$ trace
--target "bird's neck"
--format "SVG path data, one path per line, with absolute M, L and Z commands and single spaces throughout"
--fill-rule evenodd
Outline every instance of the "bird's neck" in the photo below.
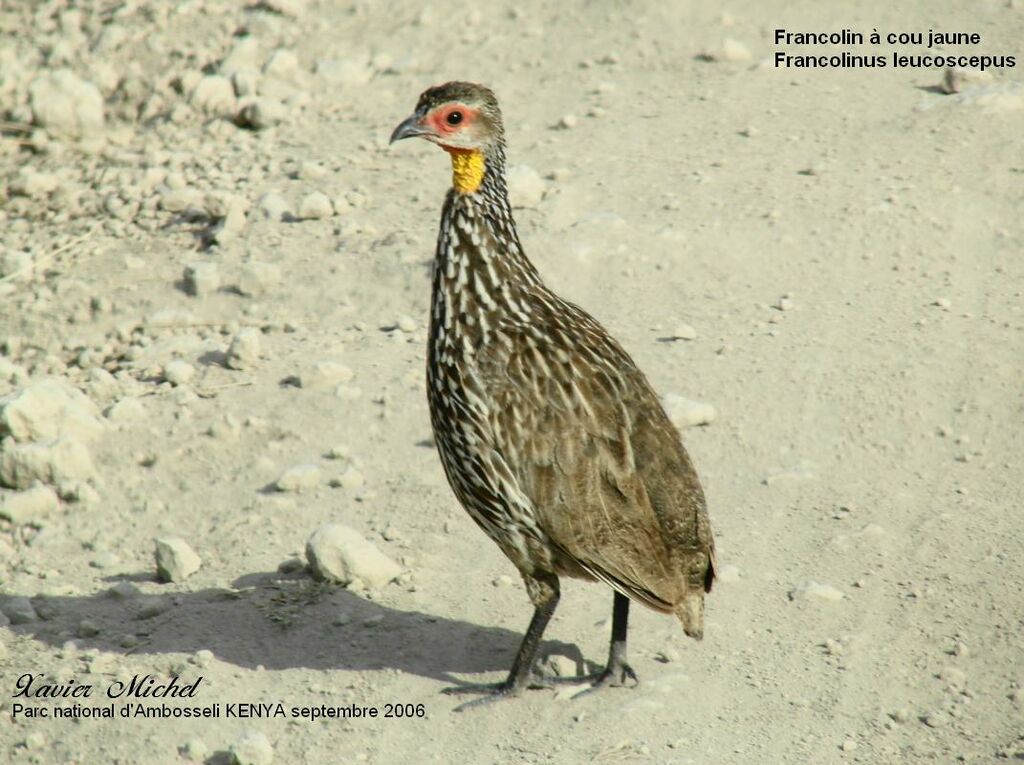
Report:
M 463 192 L 456 185 L 449 193 L 443 210 L 435 263 L 433 318 L 452 330 L 458 325 L 464 334 L 486 339 L 488 317 L 515 316 L 526 310 L 532 292 L 544 289 L 538 273 L 523 251 L 512 214 L 505 179 L 504 152 L 499 148 L 484 155 L 484 174 L 475 191 Z M 455 160 L 453 155 L 453 175 L 455 170 Z
M 486 162 L 483 152 L 479 150 L 454 149 L 445 147 L 451 158 L 453 177 L 453 188 L 460 193 L 465 194 L 477 192 L 483 183 L 486 173 Z

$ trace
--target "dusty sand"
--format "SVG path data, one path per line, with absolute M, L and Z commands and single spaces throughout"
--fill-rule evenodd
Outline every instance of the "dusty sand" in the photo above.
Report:
M 785 69 L 773 67 L 774 30 L 978 31 L 983 42 L 953 52 L 1024 56 L 1024 8 L 1019 1 L 908 3 L 666 3 L 507 4 L 271 2 L 261 6 L 223 1 L 54 3 L 8 2 L 0 12 L 0 260 L 0 397 L 54 377 L 86 393 L 107 426 L 85 444 L 96 472 L 0 527 L 0 661 L 0 760 L 15 763 L 215 763 L 264 761 L 268 741 L 275 763 L 833 763 L 987 762 L 1024 757 L 1024 580 L 1022 390 L 1024 351 L 1024 96 L 1021 64 L 946 96 L 940 69 Z M 543 181 L 516 213 L 525 248 L 551 286 L 596 315 L 631 352 L 659 391 L 713 404 L 718 418 L 683 435 L 705 483 L 724 575 L 708 601 L 706 640 L 688 641 L 674 620 L 634 608 L 629 649 L 642 685 L 574 699 L 547 689 L 461 715 L 441 689 L 455 682 L 501 679 L 531 612 L 513 568 L 456 505 L 431 444 L 423 381 L 430 257 L 449 172 L 445 155 L 422 142 L 386 143 L 423 88 L 454 77 L 489 83 L 504 107 L 511 164 L 531 166 Z M 221 705 L 221 719 L 11 719 L 15 703 L 53 711 L 53 702 L 11 698 L 23 673 L 45 682 L 95 686 L 86 706 L 107 706 L 106 688 L 135 675 L 202 683 L 188 705 Z M 355 527 L 404 570 L 393 584 L 349 589 L 315 583 L 303 568 L 306 538 L 329 521 Z M 560 666 L 604 660 L 612 597 L 603 587 L 567 581 L 543 650 Z M 61 67 L 92 83 L 62 138 L 42 93 L 32 109 L 31 82 Z M 156 581 L 154 538 L 183 537 L 203 562 L 184 582 Z M 411 704 L 412 719 L 292 720 L 291 707 Z M 224 717 L 228 703 L 282 704 L 288 719 Z M 274 482 L 291 466 L 316 464 L 304 491 L 275 491 Z M 255 327 L 258 353 L 226 355 L 234 336 Z M 247 730 L 265 734 L 248 756 L 238 742 Z M 189 264 L 215 265 L 195 272 L 196 296 L 182 279 Z M 683 323 L 697 330 L 694 340 L 666 340 Z M 922 46 L 880 45 L 878 52 L 927 53 Z M 837 54 L 842 48 L 786 48 L 790 54 Z M 233 124 L 244 108 L 258 131 Z

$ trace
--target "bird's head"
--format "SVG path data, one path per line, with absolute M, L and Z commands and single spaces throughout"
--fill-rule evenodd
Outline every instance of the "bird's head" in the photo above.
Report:
M 485 86 L 464 82 L 450 82 L 429 89 L 422 93 L 413 114 L 397 126 L 391 136 L 391 143 L 405 138 L 420 137 L 439 145 L 451 155 L 453 167 L 453 185 L 461 193 L 473 193 L 482 183 L 488 159 L 496 159 L 503 140 L 503 128 L 500 110 L 493 92 Z

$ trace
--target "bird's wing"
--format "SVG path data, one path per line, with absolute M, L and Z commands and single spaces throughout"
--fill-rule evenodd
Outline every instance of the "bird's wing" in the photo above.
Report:
M 496 404 L 490 417 L 496 444 L 533 507 L 536 523 L 565 555 L 590 574 L 626 595 L 660 611 L 672 611 L 688 593 L 703 591 L 712 575 L 713 544 L 699 480 L 678 437 L 651 388 L 630 358 L 590 316 L 570 305 L 574 321 L 541 332 L 535 325 L 499 328 L 499 341 L 488 345 L 478 358 L 484 383 Z

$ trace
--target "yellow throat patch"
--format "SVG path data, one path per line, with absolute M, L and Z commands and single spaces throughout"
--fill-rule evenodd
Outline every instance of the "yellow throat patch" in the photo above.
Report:
M 472 193 L 478 190 L 483 180 L 485 172 L 485 161 L 482 152 L 474 150 L 466 151 L 448 150 L 451 157 L 453 176 L 453 186 L 459 193 Z

